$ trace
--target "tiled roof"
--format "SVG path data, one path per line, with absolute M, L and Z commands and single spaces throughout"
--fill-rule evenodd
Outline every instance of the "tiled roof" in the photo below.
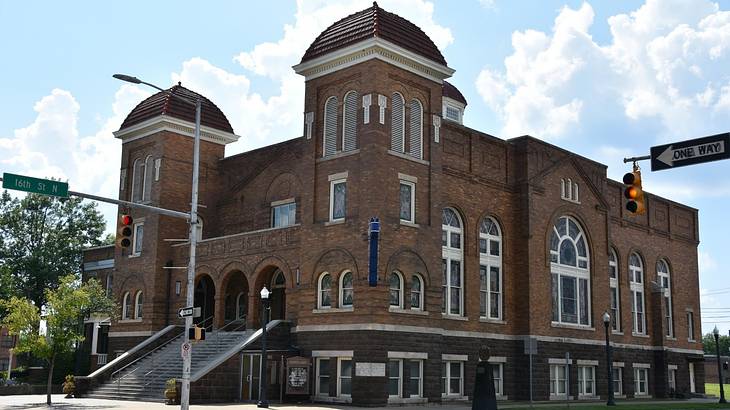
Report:
M 223 112 L 212 102 L 208 99 L 178 84 L 163 92 L 159 92 L 146 99 L 137 105 L 128 115 L 121 125 L 120 130 L 161 115 L 165 115 L 195 123 L 195 107 L 169 95 L 171 94 L 182 97 L 193 102 L 199 97 L 202 97 L 201 116 L 201 124 L 205 126 L 230 133 L 234 133 L 232 127 Z
M 465 98 L 459 90 L 455 86 L 448 82 L 444 80 L 442 87 L 444 97 L 450 98 L 457 101 L 463 103 L 466 107 L 467 103 Z
M 350 15 L 333 24 L 319 35 L 307 50 L 302 58 L 302 62 L 304 62 L 373 37 L 379 37 L 406 49 L 443 65 L 447 65 L 445 59 L 431 39 L 416 25 L 397 15 L 386 11 L 380 8 L 375 1 L 372 7 Z

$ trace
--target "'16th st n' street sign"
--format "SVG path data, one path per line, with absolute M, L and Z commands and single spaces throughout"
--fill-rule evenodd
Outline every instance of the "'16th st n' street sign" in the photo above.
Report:
M 726 133 L 653 147 L 651 149 L 651 170 L 655 171 L 667 169 L 730 158 L 730 133 Z
M 3 173 L 3 180 L 2 187 L 6 189 L 11 189 L 40 194 L 60 197 L 64 198 L 68 198 L 68 183 L 57 181 L 36 178 L 8 173 Z

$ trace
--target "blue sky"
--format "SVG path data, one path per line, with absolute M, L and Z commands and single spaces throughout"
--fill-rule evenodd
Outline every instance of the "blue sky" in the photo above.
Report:
M 131 108 L 151 91 L 118 82 L 110 76 L 118 72 L 131 74 L 165 87 L 177 81 L 208 96 L 224 110 L 241 140 L 226 150 L 232 154 L 300 135 L 304 80 L 290 70 L 316 35 L 334 20 L 370 5 L 366 0 L 260 2 L 129 1 L 116 7 L 93 1 L 29 3 L 0 1 L 0 49 L 4 63 L 0 68 L 0 171 L 69 179 L 72 189 L 110 196 L 117 194 L 120 142 L 111 136 Z M 617 179 L 629 168 L 620 161 L 623 156 L 647 154 L 652 145 L 730 131 L 730 1 L 677 0 L 612 2 L 463 0 L 382 0 L 378 4 L 418 24 L 437 44 L 456 73 L 451 80 L 469 100 L 464 124 L 505 139 L 528 133 L 608 165 L 608 176 Z M 730 227 L 725 209 L 730 202 L 730 160 L 654 173 L 645 164 L 644 186 L 648 190 L 700 209 L 700 270 L 704 333 L 717 324 L 725 333 L 730 326 L 730 283 L 721 263 L 728 246 L 724 236 Z M 112 231 L 115 207 L 102 206 Z

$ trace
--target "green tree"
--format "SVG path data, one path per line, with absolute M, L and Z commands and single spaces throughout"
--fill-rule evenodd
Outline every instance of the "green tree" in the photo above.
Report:
M 703 336 L 702 340 L 703 344 L 703 349 L 705 354 L 716 355 L 716 346 L 714 337 L 713 333 L 708 333 Z M 720 355 L 730 355 L 730 336 L 720 334 L 718 339 L 720 347 Z
M 56 359 L 61 355 L 74 349 L 75 344 L 84 340 L 83 328 L 79 326 L 79 319 L 92 314 L 111 314 L 115 308 L 113 300 L 107 297 L 103 288 L 94 278 L 82 284 L 74 274 L 60 277 L 58 288 L 54 289 L 46 289 L 44 312 L 29 299 L 15 296 L 4 302 L 7 313 L 1 324 L 8 328 L 10 334 L 19 336 L 14 352 L 19 353 L 29 352 L 34 357 L 45 360 L 48 365 L 47 404 L 51 405 L 52 376 Z M 44 325 L 40 324 L 43 319 Z
M 60 199 L 31 193 L 20 199 L 11 197 L 6 190 L 0 196 L 0 268 L 10 273 L 11 295 L 30 298 L 38 307 L 45 304 L 45 289 L 54 288 L 59 284 L 59 277 L 73 272 L 79 273 L 82 260 L 81 250 L 85 247 L 101 245 L 105 226 L 104 220 L 95 203 L 83 203 L 80 198 Z

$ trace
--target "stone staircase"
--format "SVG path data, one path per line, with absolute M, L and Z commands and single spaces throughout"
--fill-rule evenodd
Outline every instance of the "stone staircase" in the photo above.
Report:
M 164 401 L 165 382 L 172 378 L 182 378 L 182 369 L 181 346 L 184 337 L 180 335 L 153 351 L 116 372 L 110 379 L 89 393 L 89 398 L 132 400 L 137 401 Z M 201 369 L 208 363 L 254 334 L 256 330 L 245 331 L 218 331 L 208 334 L 205 341 L 193 343 L 191 376 Z

